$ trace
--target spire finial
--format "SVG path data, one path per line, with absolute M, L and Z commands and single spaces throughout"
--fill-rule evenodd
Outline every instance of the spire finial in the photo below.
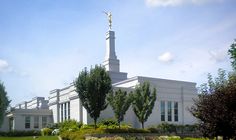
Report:
M 105 13 L 107 15 L 109 24 L 109 30 L 113 29 L 112 28 L 112 13 L 111 12 L 107 12 L 103 11 L 103 13 Z

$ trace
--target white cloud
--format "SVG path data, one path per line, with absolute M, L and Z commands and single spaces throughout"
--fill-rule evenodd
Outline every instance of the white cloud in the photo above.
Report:
M 0 72 L 1 72 L 7 69 L 9 66 L 8 62 L 4 60 L 0 59 Z
M 161 54 L 158 58 L 159 61 L 167 63 L 173 61 L 174 56 L 169 52 L 164 52 L 166 53 Z
M 145 0 L 147 6 L 152 7 L 157 7 L 164 6 L 162 7 L 169 6 L 177 6 L 189 3 L 192 4 L 202 4 L 212 2 L 219 2 L 224 0 Z
M 217 62 L 221 62 L 227 59 L 227 49 L 220 49 L 216 50 L 213 50 L 209 51 L 210 57 L 210 59 L 216 61 Z

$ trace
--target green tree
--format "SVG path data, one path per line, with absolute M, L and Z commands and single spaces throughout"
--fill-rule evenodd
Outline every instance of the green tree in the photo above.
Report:
M 126 91 L 123 91 L 120 89 L 117 91 L 109 93 L 107 98 L 108 102 L 111 106 L 114 112 L 116 118 L 119 125 L 119 129 L 120 127 L 120 122 L 124 120 L 124 116 L 126 112 L 129 108 L 131 103 L 131 98 L 129 93 L 128 95 Z
M 231 64 L 234 70 L 236 71 L 236 38 L 233 43 L 231 45 L 229 50 L 228 51 L 229 56 L 230 55 L 231 60 Z
M 195 101 L 194 105 L 190 110 L 190 111 L 194 116 L 200 120 L 200 129 L 202 133 L 206 136 L 210 136 L 212 137 L 219 136 L 223 136 L 223 139 L 227 139 L 232 138 L 236 136 L 236 81 L 236 77 L 235 73 L 232 74 L 227 76 L 225 71 L 220 69 L 219 69 L 218 73 L 218 77 L 213 81 L 212 77 L 209 73 L 208 80 L 208 84 L 203 84 L 201 89 L 201 93 L 199 94 L 199 98 Z
M 6 92 L 4 84 L 0 81 L 0 125 L 1 127 L 4 118 L 5 112 L 10 103 L 10 101 L 7 96 L 7 92 Z
M 100 114 L 100 112 L 106 108 L 107 106 L 106 100 L 106 96 L 111 90 L 111 80 L 108 73 L 106 72 L 105 68 L 96 65 L 95 68 L 91 68 L 88 72 L 86 68 L 80 72 L 79 76 L 76 79 L 74 83 L 75 87 L 76 87 L 76 91 L 78 94 L 82 104 L 90 115 L 90 117 L 94 119 L 94 127 L 96 128 L 97 119 L 99 118 Z
M 149 82 L 144 82 L 144 83 L 138 86 L 136 86 L 134 91 L 132 95 L 132 100 L 133 100 L 132 104 L 133 110 L 135 114 L 141 123 L 142 124 L 142 128 L 144 128 L 144 122 L 147 121 L 148 118 L 152 112 L 152 110 L 154 106 L 156 99 L 156 90 L 154 87 L 151 93 L 150 86 Z

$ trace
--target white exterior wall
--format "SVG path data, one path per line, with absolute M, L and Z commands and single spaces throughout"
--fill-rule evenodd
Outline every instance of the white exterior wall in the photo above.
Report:
M 179 81 L 162 79 L 155 78 L 141 77 L 134 77 L 114 84 L 113 85 L 116 89 L 121 88 L 124 90 L 128 91 L 133 90 L 136 85 L 144 82 L 145 81 L 149 81 L 151 85 L 152 89 L 154 86 L 157 90 L 157 99 L 151 114 L 148 119 L 145 123 L 145 126 L 156 125 L 162 123 L 161 119 L 160 104 L 161 101 L 165 101 L 165 122 L 179 124 L 192 124 L 196 123 L 196 118 L 194 118 L 188 109 L 193 105 L 193 98 L 197 98 L 197 92 L 196 85 L 195 83 Z M 127 112 L 125 117 L 125 121 L 129 123 L 131 122 L 134 127 L 140 127 L 140 124 L 134 113 L 131 107 Z M 168 100 L 172 102 L 172 121 L 168 122 L 167 115 L 167 104 Z M 174 102 L 178 102 L 178 120 L 176 123 L 174 120 Z
M 8 119 L 12 118 L 13 119 L 13 123 L 12 130 L 38 130 L 42 129 L 42 117 L 47 117 L 47 124 L 49 124 L 53 123 L 52 116 L 52 112 L 47 109 L 16 109 L 14 110 L 8 114 L 7 113 L 7 117 Z M 28 116 L 30 117 L 30 128 L 25 128 L 25 117 Z M 39 117 L 39 128 L 34 128 L 34 118 L 35 116 Z M 9 123 L 8 122 L 8 127 L 9 127 Z M 7 129 L 9 130 L 11 128 Z

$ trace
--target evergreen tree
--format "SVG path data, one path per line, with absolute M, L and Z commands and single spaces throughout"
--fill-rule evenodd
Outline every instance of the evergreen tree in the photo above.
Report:
M 78 77 L 75 81 L 74 83 L 78 94 L 82 104 L 90 115 L 90 117 L 94 119 L 94 124 L 96 129 L 97 118 L 98 119 L 100 115 L 100 112 L 106 108 L 107 106 L 106 100 L 106 96 L 111 90 L 111 80 L 108 73 L 106 72 L 105 68 L 96 65 L 95 68 L 91 68 L 89 72 L 85 69 L 81 72 L 80 73 Z
M 150 86 L 149 82 L 144 82 L 144 83 L 140 85 L 135 87 L 134 93 L 132 95 L 132 100 L 133 100 L 132 104 L 133 110 L 135 114 L 141 123 L 142 124 L 142 128 L 144 128 L 144 122 L 147 121 L 148 118 L 152 112 L 152 110 L 154 106 L 156 99 L 156 89 L 154 88 L 151 93 Z
M 231 64 L 234 70 L 236 71 L 236 38 L 233 43 L 231 45 L 229 50 L 228 51 L 229 54 L 231 59 Z
M 6 90 L 5 89 L 4 85 L 0 80 L 0 125 L 1 127 L 4 118 L 5 112 L 10 103 L 9 99 L 8 99 Z
M 127 92 L 125 91 L 123 91 L 120 89 L 117 91 L 109 93 L 107 99 L 113 110 L 116 118 L 119 125 L 119 129 L 120 127 L 120 122 L 124 120 L 124 116 L 126 112 L 129 108 L 131 103 L 131 98 Z

